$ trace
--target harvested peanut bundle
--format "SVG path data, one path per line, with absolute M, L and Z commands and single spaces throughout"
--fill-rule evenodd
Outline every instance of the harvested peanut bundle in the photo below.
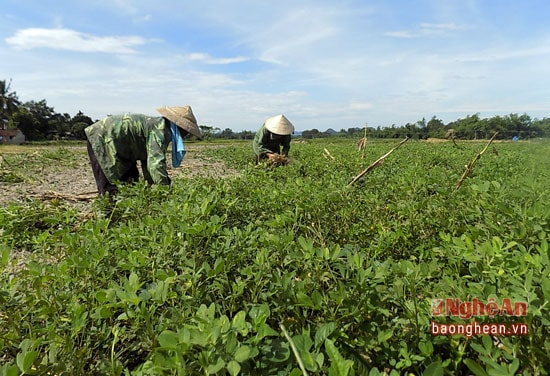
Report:
M 278 154 L 274 154 L 273 156 L 268 159 L 268 164 L 274 166 L 280 166 L 289 164 L 290 161 L 288 157 L 283 155 Z

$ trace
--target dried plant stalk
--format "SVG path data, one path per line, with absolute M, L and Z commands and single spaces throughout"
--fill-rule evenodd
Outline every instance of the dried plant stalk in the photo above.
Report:
M 461 186 L 463 183 L 465 179 L 470 173 L 473 168 L 474 164 L 478 161 L 488 148 L 498 133 L 497 131 L 491 138 L 483 150 L 478 153 L 468 164 L 461 178 L 457 184 L 454 190 L 454 192 L 458 190 Z
M 47 191 L 35 196 L 43 200 L 51 200 L 53 199 L 71 201 L 75 202 L 82 201 L 89 201 L 93 200 L 97 198 L 98 193 L 97 191 L 93 192 L 89 192 L 77 194 L 66 194 L 53 191 Z
M 364 159 L 367 141 L 367 124 L 365 124 L 364 132 L 364 136 L 358 143 L 358 151 L 362 151 L 362 159 Z
M 356 176 L 354 178 L 349 184 L 348 186 L 353 184 L 354 183 L 367 173 L 375 168 L 380 166 L 384 161 L 384 159 L 397 149 L 407 141 L 409 140 L 409 137 L 404 138 L 399 144 L 394 147 L 388 152 L 382 156 L 377 160 L 360 173 Z
M 358 151 L 361 151 L 365 149 L 366 148 L 366 144 L 367 140 L 366 138 L 362 138 L 358 143 Z
M 323 154 L 324 156 L 332 159 L 332 160 L 336 160 L 335 159 L 328 150 L 329 149 L 324 148 L 324 154 Z

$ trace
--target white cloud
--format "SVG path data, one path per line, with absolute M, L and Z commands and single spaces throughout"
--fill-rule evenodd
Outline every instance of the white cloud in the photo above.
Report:
M 192 53 L 187 56 L 191 60 L 206 63 L 204 64 L 220 65 L 236 63 L 245 62 L 251 59 L 243 56 L 239 56 L 230 58 L 215 58 L 205 53 Z
M 550 45 L 545 44 L 533 47 L 521 48 L 515 48 L 514 46 L 488 49 L 470 54 L 462 54 L 455 57 L 456 61 L 467 62 L 488 62 L 502 60 L 536 57 L 541 57 L 550 54 Z
M 403 30 L 399 31 L 393 31 L 384 33 L 385 36 L 393 37 L 398 38 L 415 38 L 421 36 L 415 31 L 406 30 Z
M 443 30 L 441 31 L 448 30 L 457 30 L 464 29 L 467 27 L 457 25 L 454 23 L 421 23 L 419 26 L 421 30 L 432 31 Z
M 349 104 L 349 110 L 353 111 L 357 111 L 368 110 L 372 109 L 374 106 L 372 103 L 368 102 L 353 102 Z
M 44 28 L 29 28 L 19 30 L 11 37 L 6 38 L 6 42 L 15 48 L 29 50 L 27 49 L 41 48 L 58 49 L 82 52 L 123 53 L 135 53 L 134 47 L 142 45 L 148 41 L 143 38 L 138 36 L 113 36 L 101 37 L 88 34 L 69 29 L 63 28 L 48 29 Z
M 80 110 L 95 118 L 124 111 L 154 114 L 157 106 L 191 104 L 200 123 L 225 128 L 255 130 L 265 118 L 280 113 L 287 115 L 299 130 L 362 127 L 366 121 L 372 126 L 398 125 L 444 114 L 447 121 L 482 111 L 520 112 L 536 110 L 533 116 L 547 116 L 548 90 L 550 40 L 542 22 L 531 22 L 530 27 L 512 35 L 506 19 L 494 16 L 494 8 L 472 0 L 438 1 L 413 1 L 404 7 L 384 2 L 344 1 L 316 0 L 264 2 L 250 0 L 186 2 L 166 0 L 160 5 L 149 0 L 98 0 L 92 4 L 85 0 L 75 0 L 80 6 L 71 7 L 63 0 L 52 5 L 29 0 L 35 4 L 30 15 L 30 5 L 17 17 L 0 16 L 0 36 L 11 48 L 0 49 L 0 66 L 23 100 L 46 100 L 59 111 L 73 114 Z M 71 51 L 114 53 L 107 58 L 100 54 L 61 54 L 60 49 Z M 521 17 L 543 16 L 541 10 Z
M 240 43 L 255 52 L 260 60 L 281 65 L 287 66 L 293 63 L 308 64 L 303 60 L 316 55 L 321 51 L 326 52 L 325 43 L 339 33 L 336 20 L 337 15 L 333 13 L 331 9 L 311 6 L 299 8 L 293 7 L 285 8 L 285 12 L 273 18 L 267 22 L 252 22 L 248 25 L 240 25 L 238 30 L 242 38 Z
M 439 36 L 448 35 L 451 31 L 465 30 L 471 28 L 471 26 L 465 25 L 458 25 L 454 23 L 420 23 L 419 25 L 411 29 L 385 32 L 384 35 L 386 36 L 398 38 L 416 38 L 434 36 Z

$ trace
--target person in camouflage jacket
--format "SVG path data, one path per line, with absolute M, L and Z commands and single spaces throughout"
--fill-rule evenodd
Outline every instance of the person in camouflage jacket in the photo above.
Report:
M 139 173 L 136 162 L 140 161 L 144 179 L 150 184 L 163 184 L 167 185 L 171 183 L 167 170 L 166 155 L 168 144 L 172 142 L 173 167 L 178 167 L 185 152 L 182 139 L 189 133 L 201 139 L 201 134 L 190 106 L 183 107 L 164 107 L 157 109 L 164 116 L 154 117 L 138 114 L 128 114 L 109 116 L 91 125 L 85 129 L 89 157 L 97 187 L 100 196 L 108 192 L 111 196 L 117 193 L 116 182 L 130 182 L 139 180 Z

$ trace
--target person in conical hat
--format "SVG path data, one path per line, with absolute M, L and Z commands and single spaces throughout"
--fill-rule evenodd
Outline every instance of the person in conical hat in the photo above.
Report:
M 256 164 L 265 159 L 275 159 L 277 155 L 289 156 L 288 155 L 290 149 L 291 135 L 294 131 L 294 125 L 282 114 L 267 119 L 256 133 L 253 143 Z
M 166 155 L 168 144 L 172 141 L 172 164 L 174 168 L 179 166 L 186 152 L 183 140 L 187 135 L 192 135 L 200 139 L 202 136 L 195 117 L 190 106 L 172 107 L 164 107 L 156 109 L 163 116 L 155 117 L 139 114 L 133 114 L 127 113 L 120 115 L 109 116 L 91 125 L 85 129 L 88 152 L 99 195 L 109 194 L 114 195 L 117 191 L 116 182 L 130 182 L 139 180 L 139 173 L 136 162 L 140 161 L 144 179 L 150 184 L 163 184 L 167 185 L 171 183 L 167 170 Z

